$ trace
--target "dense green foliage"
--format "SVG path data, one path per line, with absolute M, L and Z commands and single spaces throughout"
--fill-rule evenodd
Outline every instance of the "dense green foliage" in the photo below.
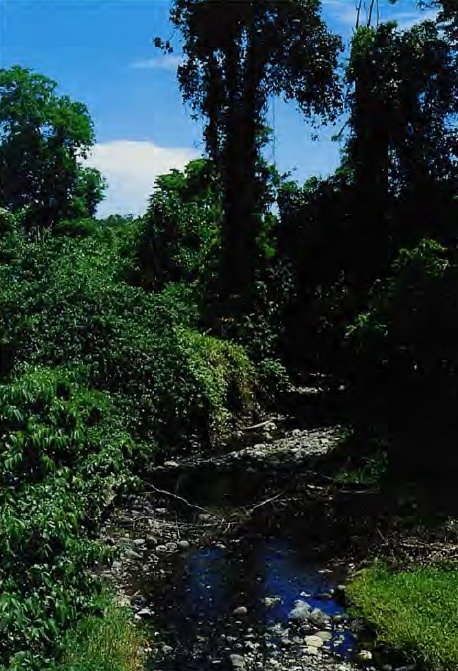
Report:
M 439 18 L 402 30 L 394 24 L 378 22 L 378 1 L 360 2 L 346 68 L 338 75 L 337 60 L 343 43 L 323 23 L 319 0 L 235 3 L 218 0 L 173 0 L 170 20 L 182 35 L 185 59 L 177 74 L 184 99 L 205 121 L 206 156 L 157 179 L 145 217 L 94 218 L 105 184 L 98 171 L 81 166 L 95 138 L 86 106 L 56 95 L 56 83 L 19 66 L 0 72 L 0 476 L 2 482 L 0 584 L 0 668 L 34 670 L 59 667 L 62 671 L 134 670 L 137 638 L 117 609 L 102 626 L 98 581 L 90 572 L 95 562 L 110 559 L 95 537 L 107 501 L 133 483 L 133 476 L 170 455 L 209 449 L 228 434 L 237 416 L 254 412 L 260 401 L 273 401 L 292 375 L 326 374 L 324 384 L 345 389 L 351 421 L 374 436 L 382 429 L 404 437 L 414 428 L 425 435 L 439 422 L 445 433 L 452 424 L 458 389 L 458 259 L 456 254 L 458 209 L 458 91 L 457 14 L 454 3 L 440 0 L 422 3 L 440 8 Z M 443 622 L 443 608 L 423 607 L 407 589 L 432 601 L 457 580 L 454 573 L 418 572 L 396 576 L 376 569 L 355 582 L 353 598 L 389 644 L 406 649 L 429 664 L 457 665 L 456 645 L 439 636 L 442 626 L 455 635 L 456 622 Z M 268 164 L 261 152 L 271 136 L 264 119 L 271 95 L 295 101 L 308 118 L 333 119 L 345 104 L 341 167 L 332 175 L 297 184 Z M 406 440 L 408 460 L 445 468 L 444 452 Z M 393 463 L 379 446 L 358 475 L 359 482 L 372 482 Z M 107 658 L 102 649 L 118 625 L 120 645 Z M 157 45 L 170 52 L 171 44 L 157 39 Z
M 220 182 L 223 215 L 217 290 L 225 309 L 235 301 L 238 310 L 251 308 L 258 250 L 257 239 L 260 232 L 266 184 L 261 165 L 261 150 L 266 141 L 265 113 L 269 95 L 282 95 L 287 100 L 294 100 L 307 116 L 315 115 L 331 116 L 339 101 L 340 93 L 336 71 L 337 59 L 341 46 L 340 38 L 330 32 L 320 16 L 320 2 L 299 0 L 262 3 L 255 1 L 236 3 L 228 1 L 174 0 L 170 14 L 172 23 L 182 33 L 185 62 L 179 67 L 178 78 L 183 97 L 206 122 L 204 134 L 208 156 L 214 163 Z M 157 38 L 155 43 L 167 51 L 173 50 L 170 44 Z
M 0 70 L 0 206 L 9 208 L 14 212 L 24 212 L 23 220 L 28 231 L 35 233 L 43 228 L 54 226 L 59 219 L 94 216 L 96 207 L 103 197 L 104 181 L 98 170 L 82 167 L 81 162 L 94 142 L 93 126 L 87 108 L 82 104 L 71 101 L 67 96 L 59 97 L 56 93 L 57 84 L 49 79 L 19 66 Z
M 2 552 L 0 567 L 2 590 L 0 601 L 2 632 L 0 660 L 11 669 L 42 669 L 47 657 L 55 656 L 63 634 L 81 614 L 89 611 L 96 582 L 89 572 L 95 563 L 107 558 L 106 550 L 96 542 L 98 524 L 106 501 L 114 488 L 118 489 L 128 482 L 127 464 L 133 449 L 133 442 L 116 416 L 108 396 L 100 392 L 91 392 L 76 383 L 68 372 L 30 366 L 16 381 L 0 386 L 1 440 L 1 530 Z
M 196 331 L 197 312 L 185 287 L 171 284 L 161 293 L 149 293 L 125 281 L 134 262 L 132 241 L 138 234 L 138 222 L 124 222 L 124 229 L 98 221 L 65 222 L 40 240 L 28 240 L 18 219 L 3 210 L 0 244 L 0 341 L 2 366 L 0 387 L 2 508 L 1 612 L 3 637 L 0 647 L 0 662 L 12 669 L 43 669 L 59 653 L 62 636 L 83 615 L 98 612 L 93 597 L 100 583 L 89 573 L 95 562 L 108 559 L 107 551 L 95 542 L 100 518 L 106 504 L 132 480 L 132 473 L 169 453 L 186 450 L 192 440 L 207 448 L 228 431 L 233 415 L 255 409 L 256 373 L 242 348 Z

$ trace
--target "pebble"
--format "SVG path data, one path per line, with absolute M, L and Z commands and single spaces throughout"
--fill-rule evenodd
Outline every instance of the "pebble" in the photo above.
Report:
M 308 603 L 303 601 L 299 600 L 295 602 L 294 607 L 290 613 L 288 617 L 290 620 L 307 621 L 311 614 L 311 609 Z
M 139 608 L 140 609 L 146 607 L 147 603 L 147 599 L 142 595 L 141 594 L 137 594 L 137 595 L 132 596 L 130 600 L 130 604 L 135 608 Z
M 144 538 L 138 538 L 133 540 L 133 544 L 136 546 L 140 546 L 145 545 L 146 541 Z
M 246 667 L 245 662 L 245 660 L 243 656 L 235 654 L 231 654 L 230 656 L 230 660 L 232 667 L 235 671 L 244 671 Z
M 332 640 L 333 637 L 331 632 L 327 631 L 320 631 L 316 633 L 315 636 L 320 638 L 324 641 L 328 641 Z
M 163 554 L 167 552 L 167 546 L 165 545 L 158 545 L 155 550 L 157 554 Z
M 316 647 L 307 647 L 306 652 L 307 655 L 312 656 L 318 656 L 319 654 L 318 648 Z
M 324 640 L 320 637 L 316 635 L 305 636 L 304 641 L 308 647 L 318 648 L 323 646 Z
M 371 661 L 372 659 L 372 652 L 367 650 L 361 650 L 357 653 L 356 658 L 357 660 L 362 662 Z
M 124 554 L 125 554 L 126 558 L 130 559 L 141 560 L 143 559 L 143 556 L 137 552 L 131 549 L 127 549 Z
M 146 544 L 146 545 L 149 549 L 153 549 L 155 548 L 157 544 L 157 540 L 154 536 L 148 535 L 147 535 L 145 540 Z
M 186 540 L 181 540 L 179 541 L 178 542 L 178 547 L 179 549 L 184 551 L 189 550 L 190 546 L 190 543 Z
M 179 464 L 175 461 L 171 460 L 169 461 L 165 461 L 164 463 L 164 467 L 169 468 L 178 468 L 179 466 Z
M 141 617 L 141 618 L 146 617 L 150 617 L 154 614 L 153 613 L 150 608 L 142 608 L 142 609 L 138 611 L 137 615 Z
M 178 546 L 177 543 L 173 542 L 168 542 L 165 547 L 168 552 L 175 552 L 178 550 Z M 157 552 L 157 547 L 156 550 Z
M 248 612 L 247 608 L 245 606 L 241 606 L 234 609 L 233 614 L 237 616 L 244 615 L 246 615 Z

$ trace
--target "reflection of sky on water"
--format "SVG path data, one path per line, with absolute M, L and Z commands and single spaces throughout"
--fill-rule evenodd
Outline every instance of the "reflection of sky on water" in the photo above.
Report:
M 209 547 L 202 550 L 190 553 L 187 565 L 186 587 L 187 595 L 186 599 L 189 610 L 196 615 L 205 615 L 210 619 L 223 616 L 227 613 L 228 600 L 227 567 L 228 560 L 226 550 L 219 547 Z
M 227 546 L 211 546 L 201 550 L 192 550 L 184 557 L 179 558 L 174 583 L 155 587 L 154 601 L 159 608 L 156 612 L 156 625 L 175 638 L 182 658 L 173 660 L 173 671 L 189 671 L 190 652 L 198 640 L 207 640 L 204 646 L 214 650 L 222 645 L 221 634 L 228 634 L 237 619 L 232 614 L 235 607 L 245 605 L 249 611 L 243 618 L 243 631 L 250 627 L 261 633 L 267 625 L 281 623 L 284 627 L 288 626 L 288 615 L 298 599 L 304 600 L 313 608 L 317 608 L 329 615 L 334 615 L 345 611 L 332 600 L 317 599 L 316 595 L 325 592 L 336 585 L 339 577 L 326 573 L 319 573 L 320 566 L 306 562 L 299 552 L 288 541 L 252 538 Z M 353 636 L 346 632 L 344 643 L 334 649 L 342 655 L 353 646 Z M 281 602 L 271 607 L 264 606 L 264 598 L 280 596 Z M 199 671 L 206 668 L 205 657 L 209 663 L 210 656 L 200 657 Z M 302 592 L 312 596 L 301 596 Z M 158 605 L 162 601 L 163 609 Z

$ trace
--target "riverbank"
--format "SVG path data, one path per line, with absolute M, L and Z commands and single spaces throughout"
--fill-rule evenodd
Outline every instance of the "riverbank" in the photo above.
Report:
M 123 593 L 123 603 L 133 609 L 135 619 L 152 628 L 150 646 L 156 669 L 206 668 L 273 669 L 350 669 L 354 663 L 372 668 L 403 668 L 407 659 L 374 639 L 373 620 L 367 611 L 344 613 L 325 614 L 334 601 L 333 590 L 339 587 L 342 606 L 342 585 L 375 560 L 385 559 L 401 569 L 413 561 L 429 561 L 432 548 L 441 548 L 441 556 L 451 551 L 450 516 L 440 515 L 414 483 L 380 481 L 343 475 L 348 464 L 344 448 L 349 436 L 343 425 L 321 426 L 277 415 L 238 433 L 237 441 L 209 458 L 190 457 L 164 463 L 150 470 L 142 492 L 121 502 L 104 525 L 103 538 L 118 550 L 119 558 L 101 573 Z M 245 573 L 250 584 L 263 583 L 274 565 L 290 562 L 295 566 L 283 583 L 294 584 L 286 599 L 275 593 L 258 592 L 234 595 L 234 584 L 225 585 L 225 604 L 217 616 L 202 612 L 200 624 L 189 609 L 180 609 L 189 599 L 181 587 L 192 579 L 205 582 L 209 565 L 220 576 Z M 299 589 L 298 574 L 339 577 L 318 589 Z M 284 602 L 278 621 L 268 621 L 274 611 L 263 612 L 260 603 L 279 598 Z M 341 635 L 354 637 L 353 648 L 337 654 L 331 643 Z M 301 601 L 305 616 L 303 629 L 292 626 L 288 616 Z M 172 638 L 190 627 L 193 633 L 185 651 Z M 205 629 L 210 621 L 222 643 L 215 646 Z M 210 585 L 202 587 L 204 602 L 217 598 Z M 315 607 L 323 616 L 320 622 L 308 619 Z M 350 594 L 356 603 L 356 592 L 350 586 Z M 233 619 L 238 607 L 243 617 Z M 256 575 L 249 575 L 257 561 Z M 370 626 L 364 626 L 362 615 Z

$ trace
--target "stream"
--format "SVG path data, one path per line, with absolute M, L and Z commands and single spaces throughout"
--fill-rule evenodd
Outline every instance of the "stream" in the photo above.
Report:
M 323 654 L 332 651 L 343 659 L 348 659 L 355 647 L 354 635 L 344 627 L 345 611 L 331 596 L 344 577 L 342 571 L 325 569 L 319 564 L 308 561 L 304 541 L 279 536 L 263 537 L 253 533 L 240 538 L 193 549 L 175 558 L 166 579 L 143 583 L 139 581 L 135 586 L 154 606 L 154 626 L 162 643 L 161 654 L 153 661 L 156 671 L 206 671 L 217 668 L 232 668 L 226 663 L 241 667 L 241 657 L 248 668 L 285 667 L 294 661 L 301 670 L 300 660 L 309 663 L 316 650 Z M 315 641 L 320 647 L 307 645 L 306 640 L 318 632 L 322 638 Z
M 292 473 L 303 481 L 302 473 L 338 440 L 338 434 L 330 429 L 304 429 L 198 464 L 171 462 L 153 470 L 145 493 L 122 500 L 103 528 L 104 540 L 119 548 L 120 559 L 103 572 L 124 596 L 124 603 L 133 609 L 135 619 L 145 624 L 149 640 L 147 669 L 158 671 L 208 671 L 215 669 L 226 671 L 315 671 L 323 669 L 349 671 L 361 662 L 371 669 L 371 653 L 362 649 L 356 638 L 357 623 L 348 616 L 344 607 L 345 583 L 348 569 L 336 552 L 337 532 L 330 496 L 323 498 L 321 488 L 308 484 L 311 499 L 305 513 L 294 505 Z M 339 535 L 340 541 L 350 538 L 346 526 Z

